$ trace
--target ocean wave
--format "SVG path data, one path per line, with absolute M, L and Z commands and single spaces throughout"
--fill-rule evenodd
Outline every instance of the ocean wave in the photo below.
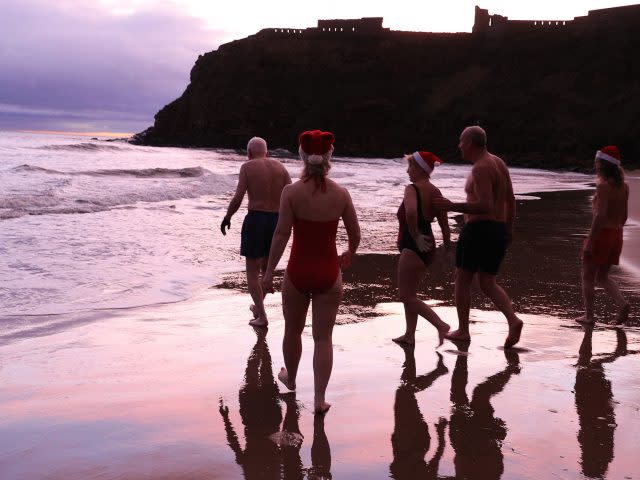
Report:
M 39 183 L 39 187 L 27 192 L 0 194 L 0 220 L 6 220 L 29 215 L 69 214 L 97 213 L 139 203 L 155 203 L 197 198 L 208 195 L 217 195 L 232 189 L 235 182 L 234 176 L 214 173 L 201 167 L 188 167 L 176 169 L 153 168 L 149 169 L 105 170 L 65 173 L 65 178 L 54 178 L 51 182 Z M 60 175 L 60 172 L 22 164 L 18 171 L 33 171 Z M 148 182 L 149 177 L 156 181 Z
M 62 175 L 77 176 L 81 175 L 92 176 L 124 176 L 142 178 L 188 178 L 201 177 L 209 171 L 199 166 L 195 167 L 188 167 L 176 169 L 159 168 L 137 169 L 110 169 L 64 172 L 40 167 L 34 165 L 24 164 L 10 169 L 14 172 L 30 172 L 57 175 Z
M 107 144 L 85 143 L 79 143 L 77 144 L 59 144 L 61 145 L 54 144 L 41 146 L 39 147 L 34 147 L 38 149 L 57 151 L 69 151 L 88 152 L 107 151 L 111 152 L 125 149 L 126 147 L 115 145 Z

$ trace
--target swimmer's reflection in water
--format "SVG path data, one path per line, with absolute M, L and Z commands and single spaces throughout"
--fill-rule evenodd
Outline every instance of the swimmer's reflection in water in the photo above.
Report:
M 616 327 L 616 347 L 613 353 L 592 360 L 592 346 L 593 326 L 585 326 L 583 339 L 580 347 L 576 373 L 575 392 L 575 403 L 580 425 L 577 437 L 581 452 L 581 464 L 583 475 L 592 478 L 600 478 L 604 477 L 614 456 L 614 434 L 616 425 L 611 382 L 606 378 L 603 365 L 614 361 L 619 357 L 639 352 L 629 352 L 627 348 L 627 337 L 623 329 Z
M 449 372 L 443 362 L 442 355 L 437 352 L 438 360 L 435 368 L 430 372 L 421 376 L 416 376 L 416 364 L 414 354 L 415 345 L 401 344 L 406 356 L 401 377 L 402 382 L 396 391 L 394 407 L 395 426 L 391 439 L 393 451 L 393 461 L 390 466 L 391 477 L 398 480 L 418 478 L 422 479 L 437 478 L 437 474 L 440 460 L 444 451 L 446 420 L 442 417 L 435 426 L 438 442 L 432 458 L 427 462 L 425 456 L 430 448 L 431 437 L 428 426 L 421 412 L 415 394 L 428 388 L 441 376 Z
M 240 413 L 244 427 L 245 445 L 243 449 L 229 417 L 229 408 L 220 401 L 220 410 L 225 428 L 228 443 L 235 455 L 236 462 L 242 468 L 245 479 L 304 479 L 305 471 L 299 454 L 303 439 L 299 427 L 299 406 L 294 392 L 280 395 L 273 373 L 270 353 L 266 341 L 266 330 L 255 328 L 257 340 L 248 358 L 244 381 L 239 391 Z M 311 450 L 312 466 L 308 472 L 308 477 L 319 480 L 331 478 L 331 457 L 329 443 L 324 430 L 324 418 L 317 415 L 314 421 L 314 438 Z M 285 403 L 286 409 L 283 419 L 281 407 L 281 402 Z
M 494 416 L 494 410 L 490 402 L 491 398 L 503 391 L 511 376 L 520 372 L 519 357 L 517 351 L 505 348 L 504 353 L 508 364 L 505 369 L 489 377 L 483 382 L 475 387 L 470 402 L 466 392 L 468 377 L 468 356 L 458 355 L 452 376 L 451 391 L 452 412 L 449 423 L 449 437 L 455 453 L 454 464 L 457 479 L 499 479 L 504 471 L 502 444 L 507 432 L 506 424 L 503 420 Z M 459 349 L 466 348 L 462 344 Z

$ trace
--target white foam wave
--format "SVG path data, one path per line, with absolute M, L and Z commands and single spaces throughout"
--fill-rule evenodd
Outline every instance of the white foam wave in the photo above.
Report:
M 91 213 L 142 202 L 151 203 L 196 198 L 206 195 L 216 195 L 232 188 L 234 180 L 231 175 L 215 174 L 199 166 L 174 169 L 161 168 L 100 170 L 72 172 L 65 172 L 28 165 L 22 165 L 11 170 L 15 174 L 34 174 L 35 178 L 29 178 L 21 183 L 21 191 L 16 193 L 10 192 L 0 194 L 0 219 L 10 219 L 30 215 Z M 47 181 L 41 181 L 44 174 Z
M 76 144 L 54 144 L 41 146 L 36 148 L 44 150 L 59 151 L 71 151 L 88 152 L 107 151 L 111 152 L 125 149 L 126 147 L 118 145 L 108 144 L 86 143 L 78 143 Z

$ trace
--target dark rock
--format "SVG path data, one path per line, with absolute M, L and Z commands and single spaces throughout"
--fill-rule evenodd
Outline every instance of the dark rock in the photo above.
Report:
M 479 124 L 488 130 L 490 149 L 504 158 L 509 164 L 540 168 L 591 171 L 595 150 L 611 143 L 620 146 L 626 166 L 639 165 L 640 101 L 640 67 L 636 59 L 640 46 L 640 16 L 627 13 L 601 23 L 598 16 L 582 17 L 566 28 L 540 30 L 531 23 L 501 22 L 501 29 L 473 28 L 479 33 L 441 34 L 380 30 L 323 32 L 320 28 L 284 32 L 268 29 L 200 56 L 191 71 L 190 82 L 182 96 L 157 112 L 154 125 L 133 137 L 132 143 L 168 146 L 242 148 L 253 134 L 265 137 L 271 149 L 281 148 L 296 153 L 298 133 L 308 128 L 330 130 L 336 134 L 336 155 L 351 156 L 395 157 L 419 149 L 433 150 L 447 161 L 460 161 L 457 146 L 459 133 L 466 125 Z

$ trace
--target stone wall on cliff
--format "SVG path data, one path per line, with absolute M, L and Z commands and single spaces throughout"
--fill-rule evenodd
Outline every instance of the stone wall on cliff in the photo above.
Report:
M 626 160 L 640 159 L 640 67 L 636 59 L 640 41 L 634 21 L 614 29 L 606 25 L 579 30 L 566 29 L 522 31 L 514 33 L 436 34 L 391 31 L 335 32 L 266 29 L 253 36 L 226 44 L 198 58 L 191 72 L 190 82 L 182 95 L 156 113 L 154 126 L 136 136 L 136 141 L 151 145 L 244 148 L 248 139 L 256 134 L 267 139 L 271 148 L 285 148 L 295 152 L 298 133 L 306 129 L 328 129 L 336 134 L 336 155 L 394 157 L 419 149 L 433 150 L 448 161 L 459 161 L 456 142 L 463 126 L 479 123 L 488 131 L 490 148 L 513 165 L 549 168 L 590 168 L 596 148 L 609 144 L 619 145 Z

